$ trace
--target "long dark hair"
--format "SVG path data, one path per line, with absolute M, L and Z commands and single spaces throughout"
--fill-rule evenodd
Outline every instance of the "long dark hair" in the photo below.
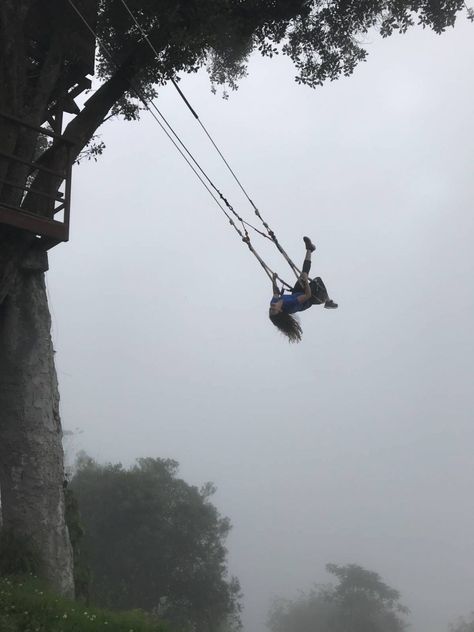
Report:
M 290 314 L 284 312 L 280 312 L 276 314 L 270 314 L 269 317 L 272 322 L 280 331 L 283 334 L 287 337 L 290 343 L 297 343 L 301 341 L 302 337 L 302 329 L 298 320 Z

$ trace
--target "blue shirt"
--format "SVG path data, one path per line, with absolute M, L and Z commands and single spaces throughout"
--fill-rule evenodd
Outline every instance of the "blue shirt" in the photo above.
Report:
M 279 302 L 280 300 L 283 301 L 282 307 L 282 311 L 285 313 L 291 314 L 308 309 L 312 304 L 311 300 L 307 300 L 302 303 L 298 301 L 298 297 L 304 296 L 304 292 L 298 292 L 291 294 L 284 294 L 281 296 L 272 298 L 271 303 L 272 304 Z

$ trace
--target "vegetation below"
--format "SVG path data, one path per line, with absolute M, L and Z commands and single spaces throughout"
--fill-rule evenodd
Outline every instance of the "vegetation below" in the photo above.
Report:
M 211 501 L 216 488 L 210 482 L 200 488 L 190 485 L 178 476 L 178 462 L 167 459 L 142 458 L 129 468 L 116 464 L 99 464 L 83 453 L 79 458 L 67 493 L 67 522 L 74 552 L 76 595 L 98 606 L 122 611 L 136 609 L 157 614 L 162 621 L 176 629 L 197 632 L 208 632 L 222 628 L 240 630 L 241 591 L 238 580 L 229 573 L 226 540 L 231 528 L 229 519 L 221 515 Z
M 328 564 L 325 569 L 337 579 L 337 584 L 316 585 L 309 593 L 301 593 L 296 600 L 279 599 L 275 601 L 269 615 L 268 626 L 271 632 L 313 632 L 317 631 L 332 632 L 403 632 L 408 628 L 404 617 L 410 611 L 400 603 L 400 593 L 383 582 L 378 574 L 355 564 L 343 566 Z
M 166 632 L 166 627 L 148 615 L 138 611 L 126 612 L 115 612 L 86 606 L 80 603 L 65 599 L 49 591 L 36 579 L 31 576 L 26 578 L 16 577 L 0 577 L 0 632 L 95 632 L 99 631 L 110 632 Z

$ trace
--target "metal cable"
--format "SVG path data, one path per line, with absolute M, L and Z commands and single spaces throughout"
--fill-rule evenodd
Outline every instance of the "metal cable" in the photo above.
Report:
M 152 107 L 158 114 L 171 132 L 170 134 L 151 108 L 146 98 L 136 85 L 129 79 L 129 84 L 132 90 L 166 135 L 183 158 L 217 205 L 227 218 L 230 224 L 248 246 L 250 250 L 258 260 L 269 277 L 272 278 L 273 273 L 269 266 L 260 257 L 251 244 L 246 225 L 265 237 L 267 236 L 242 218 L 238 214 L 222 193 L 216 186 L 183 142 L 153 101 L 150 102 Z M 107 47 L 79 10 L 72 0 L 67 1 L 94 37 L 100 47 L 105 53 L 110 62 L 117 68 L 120 68 Z M 238 227 L 235 222 L 219 201 L 209 187 L 214 189 L 229 210 L 238 220 L 242 225 L 243 233 Z M 278 280 L 287 287 L 292 287 L 278 276 Z M 133 17 L 124 0 L 121 0 L 132 17 Z M 148 37 L 144 34 L 146 41 L 150 44 Z M 188 158 L 179 145 L 182 147 L 189 157 Z M 210 186 L 207 185 L 203 177 L 207 180 Z M 174 140 L 171 134 L 175 137 L 179 144 Z M 192 161 L 196 165 L 196 169 L 193 165 Z M 202 178 L 198 170 L 202 173 Z M 156 55 L 157 51 L 153 48 Z
M 301 272 L 287 254 L 279 242 L 274 232 L 268 224 L 263 218 L 259 210 L 249 195 L 238 177 L 228 161 L 208 130 L 180 88 L 175 80 L 171 77 L 170 79 L 173 85 L 188 108 L 201 127 L 204 132 L 215 149 L 254 210 L 255 214 L 262 223 L 266 230 L 268 235 L 259 230 L 252 225 L 247 223 L 250 227 L 261 235 L 272 240 L 277 248 L 287 261 L 298 279 Z M 159 54 L 155 47 L 129 7 L 126 0 L 120 0 L 125 9 L 140 32 L 144 39 L 150 47 L 158 60 Z M 222 199 L 222 194 L 217 189 L 217 191 Z M 229 206 L 224 197 L 224 203 Z M 239 217 L 239 221 L 243 222 L 242 218 Z

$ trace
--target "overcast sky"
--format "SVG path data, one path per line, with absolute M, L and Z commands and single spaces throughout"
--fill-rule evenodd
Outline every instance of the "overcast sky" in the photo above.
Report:
M 299 263 L 304 253 L 302 235 L 309 234 L 317 245 L 312 272 L 323 277 L 340 310 L 332 311 L 316 307 L 300 316 L 305 336 L 300 345 L 289 345 L 268 320 L 269 280 L 149 114 L 138 123 L 108 122 L 102 130 L 107 149 L 100 162 L 83 164 L 75 169 L 70 243 L 52 250 L 48 278 L 65 429 L 82 429 L 74 444 L 99 460 L 128 463 L 141 456 L 170 457 L 180 461 L 182 478 L 197 486 L 210 479 L 219 487 L 214 502 L 234 525 L 229 541 L 230 569 L 243 583 L 245 632 L 264 632 L 266 612 L 274 595 L 290 597 L 326 579 L 325 563 L 357 563 L 380 573 L 385 581 L 401 591 L 414 632 L 446 632 L 449 622 L 474 610 L 473 405 L 474 334 L 473 103 L 474 26 L 464 21 L 442 37 L 420 29 L 384 41 L 374 36 L 368 41 L 369 59 L 353 75 L 314 91 L 296 84 L 289 61 L 252 59 L 248 76 L 228 101 L 212 95 L 205 74 L 183 79 L 182 87 L 292 257 Z M 251 218 L 251 210 L 175 91 L 165 88 L 157 103 L 237 209 Z M 265 239 L 254 244 L 285 279 L 292 280 L 285 262 Z

